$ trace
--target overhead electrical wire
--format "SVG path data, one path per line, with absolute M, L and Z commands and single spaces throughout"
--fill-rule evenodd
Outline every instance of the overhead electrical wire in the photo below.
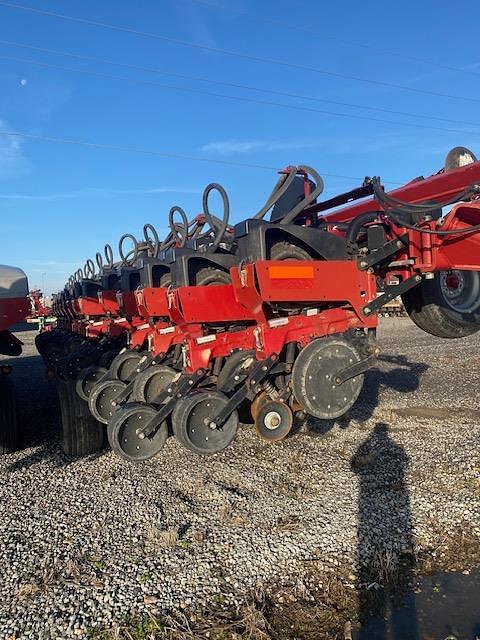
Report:
M 456 95 L 422 89 L 375 79 L 340 73 L 298 63 L 253 55 L 216 47 L 198 44 L 167 36 L 112 24 L 44 10 L 33 7 L 16 4 L 4 0 L 0 0 L 0 6 L 11 9 L 24 11 L 85 25 L 154 39 L 177 45 L 251 61 L 270 64 L 298 70 L 366 83 L 374 85 L 398 89 L 420 94 L 446 98 L 463 101 L 478 103 L 480 99 L 467 96 Z
M 239 83 L 213 79 L 200 76 L 187 75 L 131 63 L 118 62 L 107 59 L 84 55 L 67 51 L 47 48 L 0 39 L 0 45 L 9 46 L 53 55 L 57 55 L 80 60 L 122 68 L 186 80 L 194 81 L 269 94 L 315 102 L 355 108 L 377 112 L 455 124 L 480 127 L 480 123 L 440 117 L 431 115 L 407 112 L 366 105 L 333 100 L 300 94 Z
M 221 5 L 205 0 L 186 0 L 189 2 L 204 6 L 217 11 L 233 13 L 253 20 L 256 22 L 271 25 L 275 27 L 320 38 L 320 39 L 338 43 L 345 46 L 351 46 L 361 48 L 376 53 L 396 57 L 418 63 L 422 63 L 437 68 L 455 72 L 480 76 L 480 72 L 477 72 L 471 69 L 459 67 L 447 64 L 434 60 L 410 55 L 397 51 L 374 46 L 369 43 L 351 40 L 332 35 L 325 30 L 322 31 L 309 28 L 305 26 L 295 25 L 288 22 L 269 17 L 261 16 L 232 5 Z
M 1 59 L 47 68 L 82 74 L 100 78 L 158 87 L 168 90 L 202 95 L 258 105 L 271 106 L 308 113 L 316 113 L 336 117 L 374 122 L 418 129 L 452 133 L 459 133 L 463 135 L 480 135 L 480 131 L 469 131 L 461 129 L 446 128 L 433 126 L 417 123 L 413 123 L 389 120 L 366 115 L 343 113 L 304 106 L 264 100 L 260 100 L 243 96 L 236 96 L 199 89 L 164 84 L 156 81 L 115 75 L 52 64 L 4 56 L 0 56 Z
M 109 144 L 76 139 L 42 135 L 21 131 L 0 130 L 0 136 L 3 135 L 45 142 L 69 145 L 77 145 L 89 148 L 109 150 L 127 152 L 155 156 L 194 161 L 246 168 L 259 169 L 273 171 L 280 171 L 280 167 L 259 164 L 209 158 L 171 152 L 160 150 Z M 323 176 L 348 180 L 363 181 L 364 177 L 327 173 L 321 172 Z M 396 181 L 387 181 L 383 180 L 384 184 L 398 185 L 403 183 Z

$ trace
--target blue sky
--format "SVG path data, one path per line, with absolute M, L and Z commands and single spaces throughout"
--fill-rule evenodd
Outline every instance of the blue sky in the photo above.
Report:
M 179 74 L 306 96 L 311 100 L 257 92 L 181 78 L 0 44 L 0 130 L 160 151 L 215 160 L 276 167 L 297 163 L 309 164 L 324 174 L 336 174 L 353 178 L 324 177 L 326 197 L 358 185 L 355 176 L 381 175 L 384 180 L 401 182 L 439 169 L 449 148 L 462 143 L 480 154 L 480 54 L 478 50 L 478 0 L 464 0 L 460 6 L 450 0 L 337 2 L 270 0 L 145 0 L 135 3 L 125 0 L 24 0 L 26 6 L 157 34 L 190 43 L 293 64 L 302 68 L 249 60 L 161 40 L 53 18 L 0 5 L 0 40 Z M 202 190 L 211 180 L 223 184 L 230 195 L 233 222 L 252 214 L 262 205 L 277 177 L 273 170 L 52 143 L 0 134 L 0 203 L 2 238 L 0 261 L 24 267 L 32 285 L 41 285 L 44 272 L 47 292 L 61 288 L 68 275 L 107 242 L 115 245 L 123 232 L 139 234 L 144 223 L 151 222 L 164 234 L 169 207 L 178 203 L 192 216 L 200 211 Z M 419 125 L 425 128 L 330 115 L 170 89 L 162 85 Z M 390 114 L 316 101 L 311 99 L 349 103 L 451 120 L 450 122 Z M 449 98 L 323 74 L 320 70 L 454 96 Z

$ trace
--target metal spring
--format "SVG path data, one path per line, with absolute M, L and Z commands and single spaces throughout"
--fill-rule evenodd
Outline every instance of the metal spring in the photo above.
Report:
M 263 390 L 267 392 L 270 396 L 274 398 L 278 397 L 278 391 L 271 381 L 267 380 L 263 385 Z

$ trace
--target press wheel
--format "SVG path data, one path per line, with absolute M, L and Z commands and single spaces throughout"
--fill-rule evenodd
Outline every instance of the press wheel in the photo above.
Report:
M 273 442 L 279 441 L 285 438 L 291 430 L 293 423 L 293 415 L 289 406 L 282 402 L 278 401 L 266 401 L 259 409 L 255 421 L 255 428 L 259 436 L 268 441 Z
M 358 351 L 350 341 L 341 337 L 330 337 L 317 339 L 308 344 L 299 354 L 294 364 L 292 372 L 292 385 L 294 396 L 303 409 L 312 416 L 323 419 L 334 419 L 346 413 L 357 400 L 363 385 L 363 374 L 357 375 L 336 386 L 333 381 L 336 375 L 361 359 Z
M 209 455 L 225 449 L 233 440 L 236 434 L 239 422 L 238 413 L 235 409 L 221 429 L 213 428 L 209 425 L 215 417 L 228 402 L 228 397 L 221 392 L 213 391 L 200 391 L 191 394 L 178 401 L 172 415 L 172 422 L 174 434 L 184 446 L 200 455 Z
M 168 427 L 165 420 L 152 437 L 139 438 L 137 431 L 155 416 L 156 411 L 152 406 L 136 402 L 127 404 L 117 410 L 110 421 L 107 430 L 109 443 L 115 453 L 121 457 L 133 462 L 145 461 L 157 455 L 166 442 L 168 435 Z
M 76 391 L 80 398 L 87 401 L 92 390 L 101 378 L 107 373 L 107 368 L 95 366 L 91 366 L 82 370 L 78 375 L 76 382 Z
M 135 351 L 129 351 L 127 350 L 115 356 L 110 366 L 110 371 L 113 377 L 124 382 L 129 382 L 135 374 L 137 368 L 143 356 L 142 354 Z
M 262 391 L 258 394 L 257 394 L 251 404 L 251 413 L 254 420 L 255 421 L 257 417 L 259 411 L 262 406 L 270 399 L 266 391 Z
M 95 385 L 92 390 L 88 398 L 88 406 L 93 416 L 101 423 L 107 424 L 117 407 L 115 400 L 123 389 L 126 387 L 126 383 L 119 380 L 106 380 Z
M 159 395 L 169 387 L 174 379 L 178 376 L 178 372 L 171 368 L 165 365 L 153 365 L 140 373 L 136 376 L 131 397 L 133 401 L 144 402 L 148 404 L 152 403 Z

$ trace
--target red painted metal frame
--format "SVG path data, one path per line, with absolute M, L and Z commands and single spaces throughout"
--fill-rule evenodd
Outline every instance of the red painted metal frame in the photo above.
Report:
M 0 331 L 4 331 L 10 326 L 25 319 L 28 315 L 30 311 L 30 302 L 28 297 L 24 296 L 23 297 L 13 298 L 8 298 L 0 299 Z
M 469 186 L 480 182 L 480 161 L 446 172 L 440 172 L 425 179 L 419 178 L 389 192 L 388 195 L 408 203 L 433 202 L 444 202 L 460 194 Z M 327 212 L 321 217 L 329 223 L 351 221 L 363 212 L 379 210 L 379 205 L 372 197 L 340 209 L 332 213 Z M 307 210 L 315 212 L 315 204 Z

